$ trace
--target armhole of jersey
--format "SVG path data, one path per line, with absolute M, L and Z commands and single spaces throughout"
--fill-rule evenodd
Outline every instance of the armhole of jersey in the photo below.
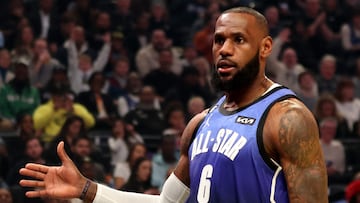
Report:
M 199 129 L 201 124 L 202 124 L 205 119 L 206 116 L 204 116 L 198 123 L 194 129 L 194 131 L 193 131 L 189 145 L 189 148 L 195 138 L 198 130 Z
M 272 170 L 276 171 L 278 167 L 278 166 L 273 160 L 267 153 L 263 142 L 263 130 L 265 122 L 266 119 L 269 112 L 273 105 L 280 101 L 291 98 L 298 98 L 294 95 L 285 95 L 281 97 L 272 102 L 267 108 L 263 114 L 259 122 L 257 132 L 257 143 L 259 151 L 260 154 L 263 160 Z

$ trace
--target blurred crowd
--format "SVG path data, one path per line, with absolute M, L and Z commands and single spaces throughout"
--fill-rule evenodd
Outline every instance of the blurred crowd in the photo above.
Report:
M 267 17 L 270 33 L 273 39 L 273 49 L 267 64 L 267 77 L 293 90 L 313 113 L 319 125 L 321 142 L 329 177 L 329 197 L 331 202 L 360 203 L 360 0 L 152 0 L 0 0 L 0 201 L 16 203 L 39 202 L 82 202 L 77 199 L 67 201 L 25 198 L 24 193 L 30 188 L 22 188 L 17 184 L 21 178 L 17 171 L 28 162 L 56 165 L 61 164 L 56 154 L 57 143 L 64 141 L 65 149 L 83 174 L 89 178 L 120 190 L 159 195 L 164 181 L 174 168 L 179 156 L 180 137 L 188 121 L 196 114 L 209 107 L 222 94 L 211 87 L 213 32 L 216 20 L 222 10 L 236 6 L 248 6 L 256 9 Z

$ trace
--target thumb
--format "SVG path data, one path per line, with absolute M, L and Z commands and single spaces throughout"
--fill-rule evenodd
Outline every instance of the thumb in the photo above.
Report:
M 71 162 L 71 160 L 68 155 L 65 151 L 64 146 L 64 142 L 63 141 L 59 142 L 59 143 L 57 147 L 57 152 L 60 159 L 63 164 L 68 164 L 66 163 Z

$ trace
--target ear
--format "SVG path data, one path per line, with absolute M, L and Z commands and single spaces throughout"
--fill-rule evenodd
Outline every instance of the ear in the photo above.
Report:
M 273 42 L 271 37 L 270 36 L 266 36 L 266 37 L 262 39 L 261 43 L 260 52 L 260 57 L 265 59 L 271 54 L 272 50 L 272 44 Z

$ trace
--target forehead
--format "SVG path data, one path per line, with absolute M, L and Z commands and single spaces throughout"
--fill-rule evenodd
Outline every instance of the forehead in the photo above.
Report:
M 238 32 L 249 35 L 255 33 L 254 29 L 256 24 L 255 19 L 254 17 L 249 14 L 243 13 L 226 13 L 221 15 L 218 19 L 216 23 L 215 32 L 217 34 L 224 33 L 222 34 L 231 33 L 238 33 Z

